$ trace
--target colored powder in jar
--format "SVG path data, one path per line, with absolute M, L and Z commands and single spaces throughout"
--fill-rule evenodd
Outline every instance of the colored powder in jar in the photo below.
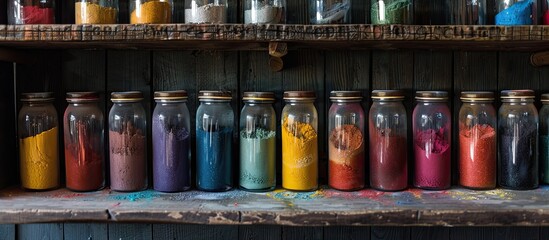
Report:
M 92 130 L 88 128 L 87 123 L 80 121 L 75 122 L 77 133 L 75 140 L 71 141 L 70 136 L 65 136 L 65 155 L 66 177 L 66 182 L 67 188 L 76 191 L 87 191 L 98 190 L 104 187 L 103 152 L 103 145 L 96 146 L 94 143 L 102 143 L 101 138 L 103 134 L 94 134 Z
M 526 0 L 520 1 L 515 3 L 506 9 L 505 9 L 496 15 L 496 25 L 530 25 L 533 23 L 531 15 L 532 15 L 532 10 L 533 0 Z
M 75 2 L 75 24 L 115 24 L 117 21 L 117 9 L 110 7 L 104 7 L 98 4 L 89 2 Z
M 485 189 L 494 188 L 496 185 L 496 161 L 497 157 L 496 140 L 496 134 L 495 130 L 492 126 L 485 124 L 477 124 L 470 128 L 463 125 L 459 132 L 459 181 L 462 186 L 475 189 Z
M 510 127 L 500 126 L 500 162 L 499 183 L 502 187 L 514 189 L 531 189 L 538 186 L 538 177 L 537 140 L 537 124 L 520 122 Z
M 208 4 L 192 9 L 185 9 L 185 23 L 224 23 L 227 21 L 227 7 L 224 5 L 218 5 L 211 3 L 213 4 Z
M 169 2 L 159 1 L 148 1 L 136 7 L 136 8 L 131 14 L 130 19 L 130 23 L 132 24 L 163 23 L 171 23 L 172 13 L 172 7 Z
M 121 132 L 112 130 L 109 132 L 110 146 L 110 169 L 111 189 L 118 191 L 136 191 L 144 189 L 147 187 L 146 152 L 146 139 L 141 130 L 132 126 L 132 123 L 127 122 Z
M 58 147 L 58 128 L 56 127 L 43 132 L 35 136 L 31 136 L 21 139 L 20 140 L 20 170 L 22 187 L 26 189 L 37 190 L 46 190 L 55 188 L 59 186 L 59 170 Z
M 42 8 L 38 6 L 23 6 L 22 9 L 22 20 L 23 24 L 54 24 L 54 9 L 52 8 Z
M 153 127 L 152 131 L 153 139 L 153 188 L 158 191 L 165 192 L 175 192 L 187 190 L 190 186 L 190 160 L 189 156 L 190 142 L 189 133 L 187 129 L 179 127 L 171 126 L 160 120 L 158 116 L 153 117 Z
M 372 24 L 403 24 L 407 23 L 407 19 L 409 18 L 409 9 L 412 5 L 411 1 L 407 0 L 400 0 L 394 1 L 387 5 L 383 2 L 385 1 L 381 0 L 371 5 L 371 16 Z
M 260 128 L 256 128 L 254 132 L 250 134 L 243 130 L 240 133 L 240 186 L 247 190 L 269 190 L 274 188 L 276 184 L 276 132 Z
M 286 189 L 300 191 L 308 191 L 316 189 L 318 186 L 318 152 L 317 133 L 313 126 L 309 124 L 296 121 L 291 121 L 284 117 L 282 129 L 282 187 Z
M 549 11 L 546 11 L 543 16 L 543 24 L 545 25 L 549 25 Z
M 406 138 L 397 134 L 391 133 L 391 129 L 382 129 L 376 128 L 374 123 L 371 120 L 369 125 L 370 133 L 370 184 L 372 188 L 384 191 L 398 191 L 406 188 L 408 184 L 408 175 L 407 160 L 408 155 Z
M 326 6 L 323 7 L 318 5 L 315 7 L 316 11 L 311 17 L 311 23 L 316 24 L 343 24 L 348 19 L 347 15 L 349 11 L 351 4 L 349 0 L 336 0 L 334 1 L 330 1 L 326 2 Z
M 540 170 L 541 176 L 541 180 L 545 183 L 549 183 L 549 135 L 541 135 L 540 138 L 540 153 L 539 158 L 541 165 L 541 172 Z
M 365 158 L 364 149 L 364 141 L 362 132 L 357 126 L 350 124 L 346 125 L 342 125 L 332 130 L 329 137 L 329 186 L 338 190 L 350 191 L 360 189 L 364 187 Z
M 428 189 L 441 189 L 448 188 L 450 185 L 451 172 L 450 143 L 444 136 L 447 130 L 443 127 L 436 130 L 431 129 L 417 132 L 414 140 L 415 150 L 415 173 L 414 184 L 416 187 Z
M 206 191 L 224 191 L 229 190 L 232 186 L 232 146 L 233 128 L 216 129 L 213 125 L 206 128 L 209 129 L 214 129 L 217 131 L 205 131 L 201 128 L 198 128 L 196 132 L 197 156 L 196 164 L 197 168 L 197 185 L 198 189 Z
M 252 23 L 267 24 L 277 24 L 283 22 L 284 12 L 284 8 L 266 4 L 255 9 L 251 10 L 245 10 L 244 17 L 246 24 Z

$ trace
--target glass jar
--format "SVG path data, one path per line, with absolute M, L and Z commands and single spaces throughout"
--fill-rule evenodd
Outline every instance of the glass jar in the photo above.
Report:
M 59 169 L 58 146 L 58 119 L 56 110 L 53 104 L 53 93 L 49 92 L 41 93 L 23 93 L 21 99 L 22 108 L 19 113 L 18 121 L 21 183 L 22 188 L 29 190 L 45 190 L 54 189 L 59 187 Z
M 143 93 L 136 91 L 128 92 L 115 92 L 111 93 L 111 101 L 114 103 L 109 114 L 109 138 L 110 160 L 110 173 L 111 189 L 117 191 L 122 191 L 126 192 L 143 190 L 147 188 L 148 183 L 147 174 L 147 131 L 146 114 L 141 102 L 143 99 Z
M 228 5 L 227 0 L 185 0 L 185 23 L 211 23 L 227 23 L 228 9 Z
M 536 24 L 537 20 L 537 1 L 533 0 L 496 0 L 496 8 L 495 25 L 504 25 L 508 26 L 517 25 L 529 25 Z
M 459 150 L 458 154 L 459 178 L 459 184 L 464 187 L 474 189 L 495 189 L 496 183 L 497 140 L 496 136 L 497 118 L 495 109 L 493 105 L 494 95 L 492 92 L 461 92 L 462 105 L 459 112 Z
M 451 182 L 451 116 L 449 108 L 447 104 L 449 94 L 445 91 L 417 91 L 416 96 L 417 104 L 413 112 L 413 128 L 415 164 L 414 186 L 425 189 L 432 190 L 438 190 L 450 188 Z
M 130 9 L 130 24 L 155 24 L 172 23 L 173 0 L 131 0 L 129 5 Z
M 413 0 L 371 0 L 371 4 L 370 15 L 372 24 L 412 24 L 413 18 Z
M 351 0 L 309 0 L 309 8 L 310 24 L 346 24 L 350 23 L 350 14 Z
M 535 98 L 533 90 L 507 90 L 501 92 L 502 105 L 499 109 L 499 129 L 498 133 L 499 139 L 499 162 L 498 167 L 499 185 L 504 188 L 523 190 L 537 188 L 539 184 L 538 173 L 538 113 L 536 108 L 533 103 Z
M 276 185 L 276 114 L 272 106 L 275 100 L 275 95 L 271 92 L 244 92 L 243 96 L 243 100 L 245 104 L 241 111 L 240 120 L 240 187 L 245 190 L 252 191 L 266 191 L 273 190 Z
M 316 98 L 315 92 L 311 91 L 288 91 L 284 93 L 285 105 L 282 112 L 281 122 L 282 136 L 282 187 L 289 190 L 300 191 L 311 191 L 318 188 L 318 138 L 317 134 L 318 124 L 318 116 L 317 111 L 313 103 Z
M 8 24 L 55 24 L 55 0 L 42 0 L 38 1 L 18 0 L 8 0 Z
M 329 158 L 328 181 L 330 187 L 338 190 L 351 191 L 364 188 L 365 182 L 365 144 L 364 125 L 365 115 L 360 103 L 362 99 L 361 92 L 357 91 L 331 91 L 330 98 L 332 102 L 331 106 L 329 110 L 328 129 L 329 134 L 328 145 Z
M 542 3 L 542 19 L 543 17 L 542 21 L 543 25 L 549 25 L 549 0 L 543 0 Z
M 177 192 L 184 191 L 190 188 L 191 184 L 190 141 L 190 114 L 186 104 L 188 96 L 186 91 L 160 91 L 154 93 L 154 98 L 157 104 L 153 112 L 152 121 L 152 137 L 153 159 L 153 186 L 154 190 L 164 192 Z
M 449 19 L 448 19 L 447 23 L 453 25 L 486 25 L 487 23 L 486 19 L 487 9 L 486 0 L 447 0 L 450 13 L 448 15 Z
M 100 1 L 94 0 L 75 0 L 75 24 L 116 24 L 118 20 L 118 0 L 104 0 Z
M 540 116 L 539 123 L 539 156 L 541 180 L 544 183 L 549 183 L 549 94 L 547 93 L 541 95 L 541 101 L 543 105 L 539 113 L 539 118 Z
M 66 185 L 68 189 L 75 191 L 92 191 L 102 189 L 105 185 L 104 134 L 104 117 L 102 112 L 98 105 L 99 97 L 98 93 L 94 92 L 70 92 L 66 94 L 66 99 L 69 104 L 66 109 L 64 115 L 64 141 L 65 157 Z
M 370 184 L 372 188 L 384 191 L 398 191 L 407 188 L 408 180 L 408 167 L 407 163 L 408 159 L 407 140 L 407 114 L 404 106 L 402 102 L 405 97 L 404 92 L 399 90 L 373 90 L 372 95 L 373 103 L 369 113 L 370 171 Z
M 249 24 L 281 24 L 285 23 L 286 19 L 286 0 L 246 0 L 244 7 L 244 23 Z
M 226 191 L 232 189 L 232 150 L 234 122 L 234 115 L 231 103 L 232 96 L 230 92 L 218 91 L 199 91 L 199 98 L 200 104 L 197 110 L 196 119 L 196 140 L 197 158 L 196 160 L 197 188 L 204 191 Z

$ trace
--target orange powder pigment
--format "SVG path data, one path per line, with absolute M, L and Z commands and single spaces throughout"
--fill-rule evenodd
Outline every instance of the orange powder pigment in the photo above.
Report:
M 336 128 L 331 131 L 329 141 L 329 183 L 330 187 L 340 190 L 348 191 L 360 189 L 364 187 L 364 143 L 363 135 L 360 129 L 354 125 L 343 125 L 340 127 Z
M 494 188 L 496 184 L 496 134 L 494 128 L 489 125 L 482 124 L 484 125 L 475 125 L 471 128 L 463 127 L 460 128 L 459 137 L 459 141 L 460 145 L 459 150 L 459 169 L 460 179 L 459 181 L 462 186 L 475 189 L 483 189 Z

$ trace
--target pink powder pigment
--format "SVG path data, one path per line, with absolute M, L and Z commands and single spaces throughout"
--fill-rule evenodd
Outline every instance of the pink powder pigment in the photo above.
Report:
M 450 144 L 447 138 L 445 140 L 445 128 L 441 128 L 437 131 L 430 129 L 428 130 L 417 132 L 414 139 L 415 167 L 415 172 L 414 185 L 419 188 L 430 189 L 445 189 L 450 187 L 451 181 L 451 174 L 450 170 L 451 166 L 450 162 L 451 158 Z
M 41 8 L 38 6 L 24 6 L 23 9 L 23 16 L 22 18 L 23 24 L 54 24 L 54 9 L 52 8 Z

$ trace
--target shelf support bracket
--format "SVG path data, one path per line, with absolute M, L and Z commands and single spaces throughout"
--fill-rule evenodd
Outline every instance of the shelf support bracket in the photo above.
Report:
M 272 71 L 278 72 L 283 70 L 284 66 L 284 63 L 282 57 L 286 56 L 288 52 L 287 42 L 269 42 L 269 46 L 268 49 L 270 57 L 269 60 L 269 65 Z
M 549 51 L 545 51 L 541 52 L 533 53 L 530 58 L 530 61 L 533 66 L 538 67 L 545 66 L 549 65 Z

